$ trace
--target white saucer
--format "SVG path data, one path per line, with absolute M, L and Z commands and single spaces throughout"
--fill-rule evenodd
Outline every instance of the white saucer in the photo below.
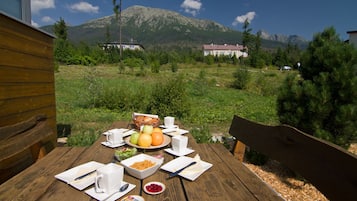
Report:
M 194 152 L 195 150 L 188 148 L 187 148 L 183 151 L 181 152 L 177 152 L 172 149 L 172 148 L 163 149 L 165 150 L 165 151 L 173 155 L 178 156 L 182 156 L 187 155 Z
M 171 136 L 182 135 L 190 132 L 188 130 L 173 128 L 166 128 L 168 129 L 163 129 L 162 132 L 167 135 Z
M 137 132 L 133 129 L 119 128 L 114 128 L 116 129 L 112 129 L 107 131 L 103 133 L 103 135 L 107 135 L 111 132 L 121 132 L 123 134 L 123 138 L 129 136 L 134 133 Z
M 168 127 L 164 125 L 160 125 L 160 127 L 166 129 L 171 129 L 179 127 L 176 125 L 174 125 L 170 127 Z
M 98 200 L 103 200 L 114 201 L 125 195 L 137 186 L 129 183 L 129 187 L 124 191 L 123 192 L 119 192 L 119 191 L 114 194 L 102 193 L 98 193 L 95 191 L 95 187 L 89 189 L 85 191 L 85 193 L 94 198 Z M 123 185 L 127 183 L 128 182 L 123 181 L 122 184 Z M 110 196 L 109 198 L 107 197 Z
M 105 142 L 101 142 L 101 144 L 108 147 L 113 148 L 119 147 L 125 145 L 125 141 L 123 140 L 121 143 L 117 144 L 112 144 L 106 141 Z

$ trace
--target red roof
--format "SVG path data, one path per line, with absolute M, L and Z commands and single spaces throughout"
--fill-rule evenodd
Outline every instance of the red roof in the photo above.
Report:
M 233 45 L 223 44 L 225 45 L 209 44 L 210 45 L 205 44 L 204 46 L 203 44 L 203 49 L 206 50 L 243 50 L 243 46 L 238 44 L 237 45 Z

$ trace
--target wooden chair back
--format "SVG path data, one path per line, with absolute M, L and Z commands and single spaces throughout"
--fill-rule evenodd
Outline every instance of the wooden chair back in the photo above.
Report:
M 229 133 L 233 136 L 240 142 L 236 144 L 241 147 L 235 149 L 242 154 L 242 143 L 267 156 L 280 162 L 302 176 L 311 183 L 330 200 L 356 200 L 357 184 L 357 157 L 336 145 L 322 140 L 302 132 L 295 128 L 287 125 L 275 126 L 269 126 L 256 123 L 234 115 Z

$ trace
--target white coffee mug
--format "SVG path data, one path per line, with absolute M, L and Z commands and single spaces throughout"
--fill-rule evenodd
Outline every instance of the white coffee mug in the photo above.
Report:
M 186 136 L 179 135 L 177 136 L 172 137 L 172 147 L 173 151 L 180 153 L 184 151 L 187 147 L 188 143 L 188 137 Z
M 116 164 L 114 163 L 110 163 L 98 169 L 97 170 L 97 175 L 95 178 L 95 191 L 98 193 L 112 193 L 119 190 L 123 181 L 124 167 Z
M 166 116 L 168 117 L 164 117 L 164 125 L 166 128 L 170 128 L 174 127 L 174 124 L 175 118 L 170 116 Z
M 119 144 L 123 142 L 123 135 L 122 131 L 111 131 L 106 135 L 107 141 L 108 143 L 113 144 Z

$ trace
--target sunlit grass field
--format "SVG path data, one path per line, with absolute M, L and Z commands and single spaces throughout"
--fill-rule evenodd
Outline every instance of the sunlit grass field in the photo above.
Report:
M 241 67 L 230 65 L 208 65 L 199 63 L 194 65 L 178 65 L 178 72 L 172 72 L 170 66 L 161 66 L 159 73 L 152 73 L 149 68 L 145 69 L 145 76 L 138 76 L 137 73 L 144 70 L 137 68 L 132 69 L 126 68 L 124 72 L 120 74 L 118 65 L 104 65 L 92 67 L 84 66 L 59 66 L 59 72 L 55 73 L 56 83 L 56 92 L 57 124 L 71 125 L 71 135 L 82 134 L 92 134 L 97 136 L 104 131 L 109 128 L 114 121 L 130 121 L 132 112 L 144 112 L 142 111 L 128 111 L 111 110 L 104 108 L 98 108 L 86 107 L 84 103 L 90 94 L 102 89 L 95 89 L 91 88 L 90 82 L 95 81 L 99 81 L 103 87 L 116 87 L 122 89 L 122 93 L 129 94 L 139 94 L 143 91 L 147 91 L 152 90 L 152 86 L 178 75 L 182 76 L 187 84 L 191 106 L 190 111 L 190 115 L 179 120 L 187 130 L 203 126 L 207 126 L 210 133 L 219 133 L 224 135 L 228 134 L 228 130 L 233 116 L 236 114 L 251 120 L 271 125 L 279 124 L 276 109 L 276 97 L 279 87 L 287 74 L 296 72 L 282 72 L 273 67 L 261 69 L 249 69 L 250 80 L 245 90 L 232 89 L 231 85 L 234 79 L 233 74 Z M 148 97 L 135 96 L 125 97 L 135 101 L 137 104 L 150 102 L 150 96 Z M 200 73 L 204 74 L 203 79 L 199 77 Z M 88 74 L 91 74 L 91 80 L 88 80 Z M 193 93 L 198 90 L 200 94 Z

